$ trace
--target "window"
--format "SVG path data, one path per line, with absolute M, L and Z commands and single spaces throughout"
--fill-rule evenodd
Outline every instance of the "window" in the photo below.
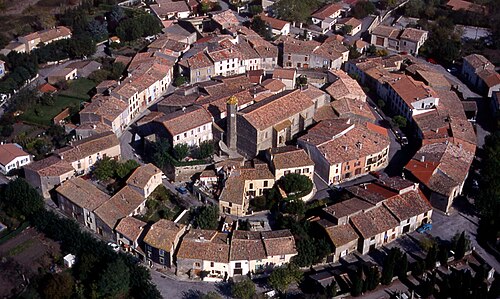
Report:
M 159 258 L 159 263 L 162 264 L 166 263 L 164 262 L 164 258 L 162 257 Z
M 291 60 L 291 55 L 288 55 L 288 60 Z M 273 60 L 274 62 L 274 59 Z
M 214 262 L 211 262 L 210 265 L 212 267 L 214 267 Z
M 304 57 L 304 61 L 307 62 L 308 61 L 308 57 L 306 57 L 308 56 Z
M 285 260 L 285 255 L 281 255 L 280 258 L 280 260 Z
M 235 263 L 235 268 L 241 268 L 241 263 Z
M 309 173 L 309 169 L 307 168 L 305 168 L 301 171 L 304 173 Z
M 268 180 L 264 181 L 263 185 L 264 187 L 268 187 L 268 181 L 266 181 Z
M 187 133 L 184 133 L 184 137 L 186 138 L 187 137 Z
M 199 268 L 200 266 L 201 268 L 201 264 L 199 262 L 195 262 L 194 265 L 194 266 Z
M 164 256 L 165 255 L 165 251 L 161 249 L 159 249 L 159 254 L 160 256 Z
M 253 188 L 253 183 L 250 183 L 249 185 L 249 189 L 252 190 Z

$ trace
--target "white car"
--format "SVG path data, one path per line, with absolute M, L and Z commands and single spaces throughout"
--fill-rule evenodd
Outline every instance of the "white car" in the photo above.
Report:
M 112 242 L 107 243 L 108 247 L 109 245 L 113 251 L 118 252 L 119 250 L 119 246 L 116 244 Z

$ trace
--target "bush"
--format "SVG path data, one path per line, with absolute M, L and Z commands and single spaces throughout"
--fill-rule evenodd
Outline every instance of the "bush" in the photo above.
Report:
M 173 148 L 173 153 L 175 158 L 179 161 L 184 160 L 189 154 L 189 147 L 188 145 L 184 143 L 182 143 L 175 145 Z
M 282 180 L 282 185 L 285 192 L 289 195 L 294 195 L 298 197 L 304 196 L 308 194 L 312 191 L 313 187 L 313 182 L 306 176 L 299 174 L 291 173 L 284 176 Z
M 178 87 L 183 85 L 187 83 L 188 82 L 188 78 L 184 76 L 181 75 L 181 76 L 176 77 L 173 84 L 176 87 Z

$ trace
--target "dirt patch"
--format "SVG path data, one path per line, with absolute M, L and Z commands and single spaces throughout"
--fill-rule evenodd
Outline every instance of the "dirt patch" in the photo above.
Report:
M 33 228 L 27 228 L 17 236 L 10 240 L 0 246 L 0 267 L 3 271 L 0 271 L 0 298 L 11 296 L 22 290 L 24 282 L 24 278 L 31 278 L 39 273 L 40 270 L 47 272 L 56 259 L 60 258 L 61 254 L 59 244 L 51 240 L 44 237 L 44 235 L 38 232 Z

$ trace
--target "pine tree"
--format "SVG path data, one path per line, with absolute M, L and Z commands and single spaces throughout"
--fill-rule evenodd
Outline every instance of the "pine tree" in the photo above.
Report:
M 408 266 L 407 254 L 405 253 L 402 257 L 400 263 L 399 261 L 398 274 L 399 279 L 407 278 Z
M 389 285 L 392 281 L 392 279 L 394 275 L 394 270 L 396 262 L 396 257 L 397 251 L 394 249 L 392 249 L 384 261 L 383 269 L 382 272 L 381 283 L 385 285 Z
M 457 241 L 455 253 L 455 258 L 458 260 L 463 258 L 467 249 L 467 241 L 465 236 L 465 232 L 463 231 Z
M 352 296 L 356 297 L 362 294 L 363 287 L 362 270 L 360 266 L 355 274 L 353 281 L 353 285 L 351 293 Z
M 431 270 L 435 268 L 437 257 L 437 251 L 436 246 L 432 246 L 429 250 L 425 259 L 425 268 L 429 270 Z

